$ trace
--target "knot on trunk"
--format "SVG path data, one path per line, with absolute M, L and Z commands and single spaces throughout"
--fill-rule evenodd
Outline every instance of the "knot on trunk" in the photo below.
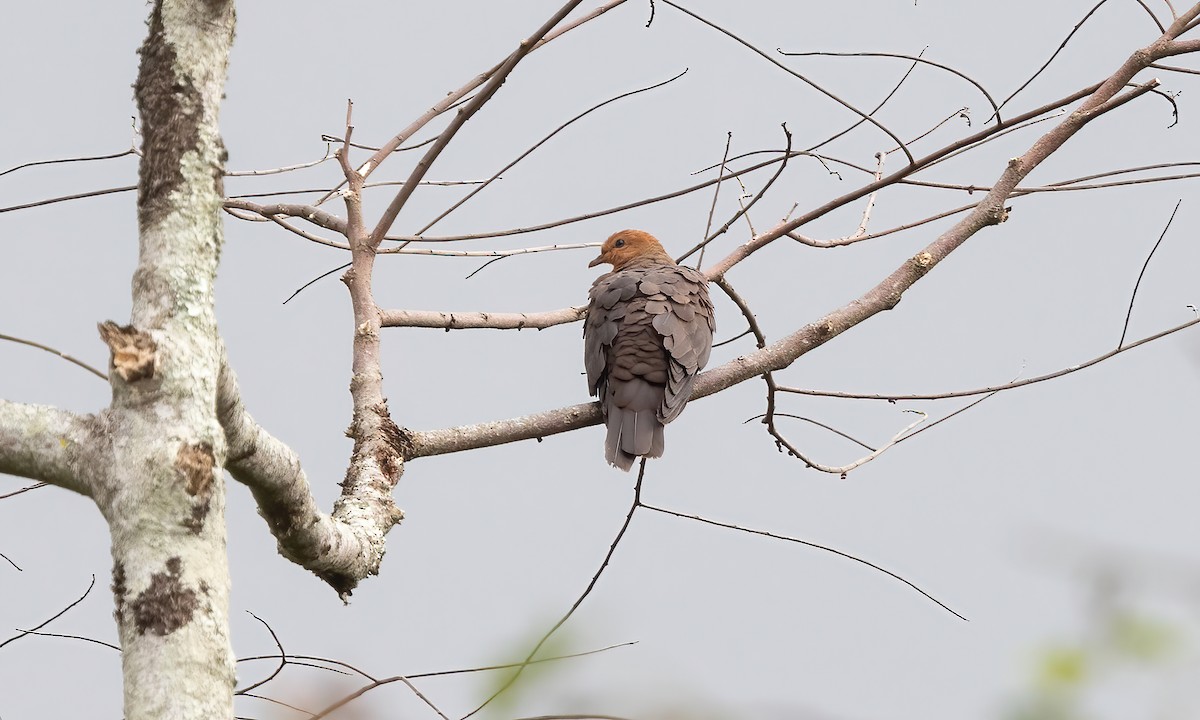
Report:
M 147 334 L 130 325 L 120 326 L 110 320 L 98 325 L 100 336 L 111 351 L 110 370 L 129 383 L 153 377 L 155 368 L 157 346 L 154 340 Z

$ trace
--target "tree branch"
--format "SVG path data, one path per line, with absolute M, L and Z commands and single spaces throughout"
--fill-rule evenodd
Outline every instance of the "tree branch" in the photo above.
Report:
M 558 310 L 536 313 L 447 312 L 408 310 L 381 310 L 382 327 L 414 327 L 446 329 L 535 329 L 539 330 L 580 320 L 586 315 L 586 306 L 576 306 Z
M 519 62 L 561 21 L 583 0 L 569 0 L 530 37 L 522 41 L 516 50 L 491 75 L 475 97 L 461 108 L 414 168 L 405 183 L 386 209 L 370 235 L 370 241 L 373 247 L 377 247 L 389 230 L 400 212 L 429 168 L 465 123 L 492 98 Z
M 1121 95 L 1117 95 L 1139 71 L 1144 70 L 1200 10 L 1200 4 L 1172 24 L 1165 35 L 1147 48 L 1135 52 L 1074 111 L 1032 145 L 1022 156 L 1012 159 L 986 196 L 970 213 L 924 249 L 907 260 L 866 294 L 765 348 L 737 358 L 699 376 L 691 399 L 699 399 L 770 371 L 787 368 L 794 360 L 878 313 L 896 307 L 905 291 L 983 228 L 1003 222 L 1007 217 L 1006 201 L 1020 181 L 1090 121 L 1155 88 L 1156 80 Z M 412 434 L 409 459 L 495 445 L 525 439 L 537 438 L 600 423 L 599 405 L 590 402 L 512 419 Z M 780 224 L 743 245 L 707 272 L 709 279 L 720 277 L 733 265 L 770 241 L 850 200 L 871 193 L 879 183 L 898 180 L 923 163 L 919 162 L 794 220 Z M 1007 121 L 1011 124 L 1022 122 L 1032 116 L 1028 114 Z M 1047 111 L 1044 107 L 1034 111 L 1032 117 Z M 969 138 L 955 145 L 975 141 Z
M 236 480 L 249 487 L 270 530 L 277 540 L 280 553 L 289 560 L 313 572 L 345 597 L 361 579 L 377 573 L 383 555 L 385 534 L 404 516 L 389 497 L 378 502 L 367 502 L 344 491 L 331 518 L 318 508 L 296 453 L 257 424 L 243 406 L 235 375 L 226 362 L 222 364 L 218 390 L 218 417 L 225 432 L 228 449 L 226 468 Z
M 17 403 L 0 399 L 0 473 L 23 477 L 58 486 L 92 498 L 100 485 L 97 478 L 112 461 L 107 452 L 107 438 L 103 421 L 95 416 L 83 416 L 46 406 Z

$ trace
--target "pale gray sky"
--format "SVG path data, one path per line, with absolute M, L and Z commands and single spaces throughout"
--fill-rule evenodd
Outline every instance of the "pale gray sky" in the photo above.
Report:
M 755 380 L 693 405 L 668 429 L 666 458 L 649 465 L 645 494 L 655 504 L 828 545 L 897 571 L 971 619 L 965 624 L 886 575 L 822 552 L 649 513 L 639 514 L 600 584 L 552 646 L 565 653 L 634 640 L 638 645 L 555 666 L 489 717 L 587 711 L 660 718 L 670 709 L 716 717 L 995 718 L 1027 687 L 1038 650 L 1081 629 L 1087 589 L 1069 563 L 1053 561 L 1066 538 L 1200 563 L 1199 491 L 1190 454 L 1198 419 L 1200 338 L 1193 329 L 1063 379 L 999 395 L 839 480 L 780 455 L 759 424 L 741 422 L 763 410 L 763 384 Z M 310 574 L 281 559 L 245 488 L 228 490 L 234 646 L 240 656 L 273 652 L 272 640 L 244 610 L 268 620 L 290 652 L 335 657 L 382 676 L 517 660 L 572 602 L 594 573 L 629 507 L 633 479 L 603 464 L 601 428 L 410 463 L 396 493 L 409 518 L 391 534 L 382 576 L 361 585 L 348 608 Z M 648 30 L 649 4 L 634 1 L 529 57 L 431 170 L 431 180 L 483 179 L 566 119 L 609 96 L 689 72 L 671 86 L 606 107 L 552 141 L 436 229 L 443 233 L 535 224 L 683 187 L 719 158 L 731 130 L 734 153 L 782 147 L 781 121 L 803 148 L 843 128 L 853 117 L 760 58 L 661 3 Z M 1143 282 L 1130 327 L 1134 339 L 1191 318 L 1200 258 L 1200 185 L 1191 181 L 1018 199 L 1008 223 L 982 232 L 886 312 L 799 361 L 779 378 L 798 387 L 881 392 L 939 391 L 993 384 L 1082 362 L 1116 346 L 1135 277 L 1178 198 L 1185 202 Z M 320 133 L 341 133 L 346 97 L 355 99 L 355 141 L 380 143 L 442 96 L 501 58 L 558 6 L 557 2 L 243 3 L 222 121 L 232 169 L 268 168 L 321 158 Z M 350 315 L 345 288 L 331 277 L 282 306 L 295 287 L 344 260 L 277 228 L 228 220 L 218 294 L 219 319 L 250 412 L 299 452 L 323 507 L 330 508 L 348 456 Z M 131 94 L 146 6 L 78 2 L 17 4 L 7 10 L 0 170 L 26 161 L 122 151 L 130 141 Z M 693 0 L 687 4 L 765 49 L 916 52 L 966 71 L 1003 99 L 1046 59 L 1093 3 L 864 0 L 844 3 Z M 102 365 L 96 322 L 128 318 L 128 285 L 137 250 L 133 193 L 126 193 L 0 215 L 0 332 L 33 339 Z M 508 417 L 586 400 L 578 324 L 534 332 L 391 330 L 384 343 L 388 397 L 397 423 L 418 430 Z M 55 613 L 98 577 L 92 596 L 47 630 L 114 641 L 106 528 L 91 503 L 52 488 L 0 502 L 0 549 L 25 571 L 0 563 L 0 640 Z M 820 250 L 779 241 L 730 272 L 773 340 L 855 298 L 950 225 L 945 221 L 849 248 Z M 508 259 L 465 281 L 476 260 L 386 257 L 377 266 L 376 295 L 382 306 L 445 310 L 542 311 L 582 303 L 593 276 L 587 250 Z M 0 718 L 121 717 L 117 653 L 79 642 L 29 637 L 0 650 Z M 1183 90 L 1177 127 L 1164 100 L 1150 95 L 1089 127 L 1029 178 L 1035 184 L 1153 162 L 1200 161 L 1196 79 L 1164 73 L 1165 90 Z M 1054 65 L 1007 109 L 1013 115 L 1101 79 L 1159 34 L 1137 2 L 1111 2 L 1099 11 Z M 472 242 L 471 249 L 598 241 L 620 227 L 645 227 L 678 252 L 701 237 L 712 194 L 707 193 L 516 239 Z M 108 387 L 77 368 L 22 346 L 0 343 L 0 396 L 90 412 L 107 404 Z M 922 66 L 878 117 L 905 139 L 966 105 L 976 129 L 987 119 L 985 99 L 967 83 Z M 908 404 L 787 397 L 781 406 L 879 444 L 910 421 L 909 406 L 941 417 L 966 401 Z M 136 182 L 135 160 L 32 168 L 0 178 L 0 206 Z M 873 107 L 908 68 L 900 59 L 784 59 L 860 107 Z M 846 192 L 862 179 L 799 158 L 752 215 L 758 227 Z M 1042 131 L 1032 128 L 922 174 L 921 179 L 986 185 Z M 878 230 L 968 202 L 962 193 L 905 188 L 881 195 L 870 222 Z M 495 687 L 493 675 L 424 683 L 433 700 L 461 716 Z M 290 176 L 228 180 L 229 193 L 330 186 L 339 172 L 329 163 Z M 854 445 L 798 422 L 786 428 L 813 457 L 835 465 L 856 458 Z M 413 232 L 465 191 L 431 186 L 418 192 L 395 228 Z M 372 717 L 428 717 L 428 711 L 399 685 L 368 695 Z M 890 142 L 865 126 L 826 150 L 863 166 Z M 275 696 L 318 699 L 335 677 L 290 667 Z M 827 239 L 855 231 L 860 204 L 808 226 L 806 234 Z M 734 306 L 718 297 L 718 341 L 744 329 Z M 927 152 L 969 132 L 957 119 L 915 147 Z M 1120 698 L 1144 718 L 1159 696 L 1153 690 Z M 712 365 L 753 349 L 748 338 L 714 351 Z M 715 259 L 746 237 L 742 224 L 708 250 Z M 402 179 L 414 157 L 399 155 L 378 175 Z M 267 705 L 244 700 L 241 716 L 286 717 Z M 737 206 L 728 186 L 717 209 L 722 222 Z M 243 681 L 269 672 L 262 663 L 239 666 Z M 388 197 L 377 190 L 366 206 L 378 214 Z M 25 484 L 3 476 L 0 495 Z M 1180 611 L 1164 591 L 1162 613 Z M 753 193 L 769 170 L 749 177 Z

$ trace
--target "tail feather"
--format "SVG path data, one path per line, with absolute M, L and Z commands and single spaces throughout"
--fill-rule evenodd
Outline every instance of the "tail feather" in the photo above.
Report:
M 626 471 L 630 470 L 637 456 L 661 457 L 664 446 L 664 429 L 654 410 L 634 410 L 626 408 L 611 407 L 606 417 L 607 433 L 605 444 L 605 457 L 610 464 Z
M 612 408 L 606 419 L 607 433 L 605 444 L 605 458 L 608 463 L 622 470 L 627 471 L 631 469 L 635 456 L 625 451 L 621 446 L 621 438 L 624 410 L 617 408 Z

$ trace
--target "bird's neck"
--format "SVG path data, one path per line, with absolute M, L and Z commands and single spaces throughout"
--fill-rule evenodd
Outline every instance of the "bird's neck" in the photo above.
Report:
M 640 255 L 614 267 L 614 271 L 647 266 L 666 265 L 677 265 L 672 257 L 665 252 L 664 250 L 653 252 Z

